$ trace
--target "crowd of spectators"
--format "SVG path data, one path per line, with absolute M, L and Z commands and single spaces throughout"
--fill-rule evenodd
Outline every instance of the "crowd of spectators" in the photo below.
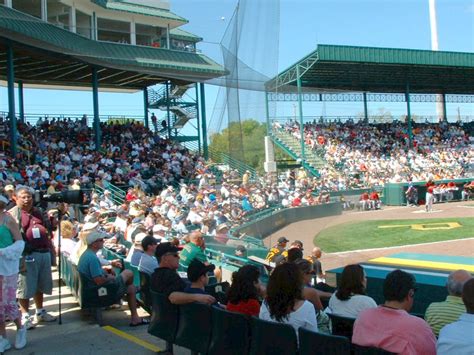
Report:
M 413 128 L 413 142 L 410 148 L 407 123 L 373 124 L 349 121 L 345 123 L 305 123 L 304 128 L 304 139 L 307 146 L 330 164 L 320 171 L 327 187 L 331 190 L 342 190 L 352 187 L 363 186 L 381 186 L 389 182 L 421 181 L 460 178 L 466 176 L 469 165 L 474 163 L 474 139 L 471 126 L 443 122 L 438 124 L 424 123 L 414 123 Z M 289 121 L 285 123 L 274 123 L 274 129 L 282 131 L 300 140 L 300 131 L 299 122 Z
M 26 328 L 34 327 L 36 322 L 49 322 L 57 319 L 43 309 L 43 294 L 50 294 L 52 290 L 51 266 L 58 251 L 57 234 L 61 230 L 62 240 L 61 251 L 74 262 L 92 287 L 114 282 L 117 300 L 126 295 L 131 312 L 131 326 L 147 324 L 137 313 L 136 287 L 133 283 L 133 275 L 128 269 L 118 274 L 116 268 L 123 269 L 123 259 L 108 260 L 100 254 L 104 246 L 123 256 L 125 260 L 151 276 L 151 289 L 167 295 L 172 303 L 202 302 L 217 305 L 216 298 L 205 292 L 210 276 L 220 279 L 220 270 L 212 265 L 206 254 L 204 235 L 212 237 L 215 242 L 225 244 L 230 242 L 228 232 L 231 227 L 242 223 L 255 212 L 272 206 L 295 207 L 329 202 L 329 190 L 349 187 L 339 178 L 310 179 L 302 168 L 277 182 L 262 180 L 253 181 L 247 171 L 241 180 L 236 171 L 223 171 L 217 182 L 217 172 L 201 157 L 176 144 L 155 135 L 138 123 L 102 124 L 102 145 L 97 152 L 93 143 L 93 133 L 84 120 L 45 120 L 34 125 L 19 123 L 19 143 L 22 148 L 14 160 L 3 155 L 0 160 L 0 185 L 6 194 L 1 200 L 15 222 L 9 227 L 12 238 L 0 251 L 1 255 L 17 255 L 24 247 L 23 271 L 10 265 L 8 271 L 0 275 L 0 281 L 9 283 L 9 292 L 15 288 L 11 281 L 19 276 L 20 282 L 17 292 L 22 316 L 12 309 L 8 316 L 18 321 L 17 348 L 26 345 Z M 232 277 L 235 282 L 228 294 L 231 298 L 230 309 L 258 316 L 263 319 L 291 324 L 296 329 L 301 326 L 313 330 L 328 331 L 322 299 L 330 300 L 328 312 L 347 309 L 357 312 L 351 316 L 358 317 L 377 305 L 365 294 L 366 280 L 362 268 L 357 265 L 348 266 L 344 272 L 347 279 L 333 295 L 318 278 L 324 276 L 320 262 L 321 251 L 316 247 L 309 259 L 303 259 L 303 244 L 297 240 L 286 250 L 288 239 L 280 237 L 279 244 L 271 250 L 267 259 L 278 264 L 271 274 L 267 289 L 260 285 L 258 270 L 243 268 Z M 47 213 L 33 205 L 34 190 L 43 190 L 51 194 L 59 191 L 91 188 L 95 185 L 102 187 L 104 194 L 92 193 L 85 209 L 79 209 L 64 203 L 43 205 Z M 473 152 L 458 127 L 432 134 L 431 139 L 445 137 L 448 131 L 456 145 L 451 147 L 461 154 L 461 161 L 447 160 L 462 175 L 463 164 L 472 160 Z M 387 294 L 385 307 L 409 311 L 414 295 L 414 279 L 403 277 L 407 294 Z M 378 159 L 390 154 L 379 146 L 369 149 L 379 131 L 372 129 L 363 137 L 371 143 L 365 147 Z M 111 184 L 128 188 L 125 200 L 119 202 L 108 188 Z M 343 151 L 355 153 L 361 137 L 344 134 L 344 127 L 340 133 L 355 145 Z M 327 134 L 321 146 L 328 151 L 339 136 Z M 370 181 L 372 165 L 365 163 L 365 181 Z M 34 319 L 29 312 L 30 298 L 35 300 L 36 310 Z M 348 169 L 354 168 L 360 161 L 348 160 Z M 428 148 L 419 141 L 417 154 Z M 306 131 L 312 134 L 317 131 L 317 125 Z M 14 301 L 10 298 L 5 300 L 10 308 Z M 10 344 L 2 337 L 4 349 Z M 295 125 L 288 125 L 282 129 L 292 130 Z M 251 285 L 241 277 L 251 277 Z M 61 222 L 56 220 L 58 213 L 63 216 Z M 180 267 L 187 274 L 177 273 Z M 24 244 L 17 236 L 22 233 Z M 310 286 L 320 286 L 318 292 Z M 340 156 L 333 150 L 332 157 Z M 379 314 L 390 312 L 385 309 Z

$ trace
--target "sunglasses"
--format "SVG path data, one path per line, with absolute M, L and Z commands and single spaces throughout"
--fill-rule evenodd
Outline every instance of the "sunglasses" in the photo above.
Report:
M 163 256 L 172 256 L 178 258 L 179 258 L 179 254 L 177 253 L 167 253 Z

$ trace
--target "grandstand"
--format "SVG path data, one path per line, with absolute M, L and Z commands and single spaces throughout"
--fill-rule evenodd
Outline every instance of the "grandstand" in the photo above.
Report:
M 269 134 L 275 144 L 281 148 L 291 157 L 299 161 L 311 173 L 316 176 L 320 175 L 319 170 L 329 167 L 330 172 L 339 161 L 334 161 L 334 150 L 343 146 L 338 142 L 330 149 L 331 142 L 317 141 L 319 135 L 322 140 L 335 138 L 324 134 L 335 129 L 337 124 L 328 127 L 316 125 L 316 120 L 324 121 L 323 117 L 319 118 L 303 115 L 303 103 L 333 101 L 362 101 L 364 108 L 364 117 L 345 117 L 351 121 L 345 130 L 360 130 L 359 134 L 364 134 L 363 129 L 376 130 L 370 137 L 364 139 L 369 140 L 375 135 L 377 142 L 381 136 L 393 133 L 397 138 L 403 138 L 402 148 L 406 150 L 422 142 L 413 136 L 414 130 L 411 114 L 411 101 L 436 102 L 442 93 L 443 115 L 439 119 L 443 122 L 448 122 L 447 102 L 473 103 L 472 91 L 474 76 L 473 57 L 472 53 L 463 53 L 398 49 L 319 45 L 317 49 L 266 83 L 266 100 L 270 102 L 291 101 L 298 103 L 298 117 L 294 118 L 295 122 L 279 122 L 278 117 L 271 117 L 267 111 L 267 123 Z M 369 127 L 368 101 L 384 101 L 405 102 L 407 108 L 406 115 L 398 120 L 402 123 L 397 132 L 388 132 L 385 128 Z M 469 136 L 473 126 L 468 125 L 464 144 L 469 148 Z M 432 129 L 432 127 L 420 125 L 414 129 L 418 132 Z M 284 124 L 291 124 L 292 128 L 286 126 L 286 131 L 281 129 Z M 360 121 L 364 124 L 354 125 L 354 121 Z M 445 125 L 442 129 L 450 130 Z M 378 182 L 371 181 L 371 185 Z
M 64 216 L 75 227 L 71 237 L 63 236 L 52 227 L 57 250 L 59 281 L 68 286 L 64 328 L 42 327 L 30 336 L 34 347 L 42 347 L 41 338 L 54 333 L 46 351 L 65 353 L 74 347 L 76 353 L 148 351 L 173 350 L 217 354 L 263 353 L 312 354 L 315 348 L 343 354 L 361 350 L 345 339 L 301 329 L 296 333 L 291 326 L 267 322 L 200 303 L 172 304 L 166 296 L 153 290 L 153 277 L 140 270 L 144 234 L 163 244 L 169 242 L 180 248 L 191 246 L 217 269 L 204 291 L 223 304 L 227 302 L 224 290 L 243 264 L 256 267 L 263 283 L 267 283 L 274 263 L 266 259 L 269 246 L 274 245 L 274 234 L 291 224 L 353 214 L 362 220 L 365 212 L 342 212 L 348 199 L 380 191 L 385 204 L 404 205 L 409 181 L 416 183 L 421 196 L 426 180 L 436 180 L 437 192 L 451 201 L 464 199 L 474 192 L 474 177 L 468 174 L 474 159 L 472 122 L 450 122 L 446 102 L 472 103 L 474 83 L 473 54 L 320 45 L 317 50 L 274 78 L 261 77 L 247 86 L 266 84 L 258 88 L 266 100 L 268 133 L 272 141 L 295 161 L 292 167 L 303 167 L 278 180 L 274 177 L 278 162 L 266 160 L 267 176 L 261 176 L 239 160 L 245 148 L 240 137 L 229 137 L 229 154 L 208 149 L 204 82 L 220 82 L 227 91 L 228 123 L 240 121 L 239 92 L 247 74 L 239 75 L 243 62 L 230 50 L 223 67 L 196 50 L 196 44 L 203 39 L 179 28 L 188 21 L 170 11 L 167 1 L 123 1 L 117 0 L 65 1 L 6 1 L 0 5 L 0 59 L 5 67 L 0 76 L 8 87 L 9 112 L 2 119 L 3 144 L 0 159 L 0 186 L 13 207 L 12 189 L 21 185 L 64 199 L 64 191 L 80 189 L 88 194 L 83 206 L 67 206 Z M 151 315 L 151 324 L 142 331 L 128 327 L 121 312 L 101 312 L 116 302 L 109 286 L 85 287 L 89 280 L 79 267 L 81 254 L 87 246 L 88 227 L 103 233 L 104 247 L 98 257 L 111 273 L 131 272 L 134 286 L 141 287 L 137 299 L 142 308 L 140 315 Z M 85 116 L 31 116 L 23 109 L 23 88 L 31 87 L 92 88 L 94 111 L 92 122 Z M 98 90 L 143 92 L 144 117 L 114 117 L 99 114 Z M 342 99 L 364 101 L 365 117 L 340 121 L 302 115 L 304 102 Z M 407 102 L 406 120 L 381 124 L 370 122 L 366 102 L 381 98 Z M 446 112 L 440 123 L 411 122 L 410 101 L 422 96 L 430 102 L 441 93 Z M 415 312 L 423 313 L 428 301 L 441 301 L 445 296 L 444 282 L 448 272 L 441 272 L 434 282 L 420 283 L 421 293 L 427 297 Z M 268 107 L 279 100 L 299 102 L 298 120 L 271 117 Z M 92 310 L 102 328 L 91 327 L 77 317 L 81 310 Z M 251 6 L 236 14 L 227 36 L 238 42 L 237 26 Z M 377 282 L 369 291 L 381 303 L 380 279 L 387 274 L 386 269 L 371 276 Z M 61 206 L 37 200 L 53 222 Z M 448 260 L 434 255 L 415 273 L 425 281 L 430 261 Z M 165 121 L 149 123 L 149 109 L 164 111 Z M 454 265 L 469 266 L 472 257 L 453 259 Z M 180 262 L 177 275 L 187 279 L 187 266 Z M 372 259 L 370 268 L 393 267 Z M 303 240 L 307 254 L 314 244 L 312 238 Z M 15 107 L 15 82 L 18 87 L 19 116 Z M 159 257 L 178 257 L 176 248 Z M 55 297 L 45 306 L 56 312 Z M 183 127 L 195 127 L 195 134 L 184 133 Z M 328 303 L 327 288 L 319 300 Z M 406 263 L 414 255 L 397 256 Z M 269 144 L 268 156 L 275 156 Z

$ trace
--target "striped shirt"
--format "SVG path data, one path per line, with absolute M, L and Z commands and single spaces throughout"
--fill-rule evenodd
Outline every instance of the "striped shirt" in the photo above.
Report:
M 426 311 L 425 315 L 425 319 L 429 325 L 432 329 L 435 335 L 438 336 L 441 329 L 446 325 L 454 322 L 458 320 L 461 314 L 466 312 L 466 309 L 464 305 L 461 297 L 454 296 L 448 295 L 445 302 L 435 302 L 430 304 Z

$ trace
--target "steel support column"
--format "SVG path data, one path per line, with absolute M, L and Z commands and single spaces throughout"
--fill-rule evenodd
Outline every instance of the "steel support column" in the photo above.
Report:
M 446 95 L 444 92 L 442 95 L 443 114 L 443 121 L 446 122 L 447 122 L 447 114 L 446 99 Z
M 304 145 L 305 141 L 304 136 L 304 129 L 303 114 L 302 99 L 301 94 L 302 96 L 302 89 L 299 64 L 296 67 L 297 82 L 298 100 L 299 113 L 300 131 L 300 141 L 301 149 L 302 155 L 301 153 L 302 162 L 306 161 L 305 160 L 305 154 Z
M 10 43 L 7 46 L 7 69 L 8 103 L 9 110 L 10 130 L 10 145 L 12 157 L 15 157 L 17 152 L 17 122 L 15 114 L 15 105 L 14 82 L 14 72 L 13 49 Z
M 146 86 L 143 90 L 144 104 L 144 124 L 146 128 L 149 128 L 148 108 L 148 93 L 147 88 Z
M 368 107 L 367 98 L 367 94 L 365 91 L 363 94 L 364 111 L 364 119 L 367 124 L 368 121 Z
M 166 92 L 165 92 L 167 111 L 167 125 L 168 139 L 171 139 L 171 125 L 170 106 L 170 102 L 169 91 L 170 85 L 168 81 L 167 81 L 165 85 Z
M 101 134 L 100 123 L 99 110 L 98 87 L 98 77 L 97 70 L 94 66 L 92 69 L 92 78 L 93 100 L 93 109 L 94 117 L 93 126 L 95 138 L 95 148 L 97 152 L 100 149 L 101 143 Z
M 205 95 L 205 88 L 204 83 L 199 83 L 200 87 L 200 102 L 202 130 L 203 155 L 206 160 L 208 159 L 209 155 L 208 149 L 207 130 L 206 114 Z
M 19 100 L 18 98 L 19 108 L 19 114 L 20 120 L 21 122 L 25 122 L 24 107 L 23 85 L 23 83 L 22 81 L 18 81 L 18 94 Z
M 196 83 L 195 86 L 196 107 L 196 109 L 197 127 L 198 145 L 198 151 L 201 156 L 202 153 L 201 148 L 201 125 L 200 121 L 199 102 L 199 92 L 198 83 Z
M 410 102 L 409 83 L 407 83 L 406 88 L 406 93 L 405 93 L 407 108 L 407 122 L 408 130 L 409 144 L 409 148 L 412 148 L 413 144 L 413 139 L 412 124 L 411 113 Z

